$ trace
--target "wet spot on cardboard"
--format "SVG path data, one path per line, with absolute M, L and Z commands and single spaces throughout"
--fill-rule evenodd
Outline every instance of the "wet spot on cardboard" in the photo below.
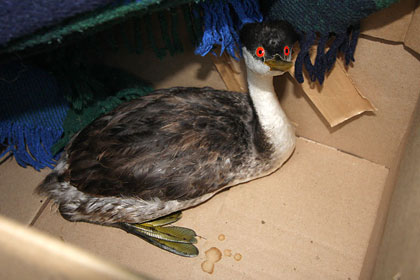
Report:
M 217 248 L 216 247 L 212 247 L 205 252 L 206 259 L 201 265 L 203 271 L 207 273 L 211 274 L 214 272 L 214 268 L 215 264 L 216 263 L 221 260 L 222 256 L 222 255 L 221 251 Z
M 238 253 L 237 252 L 234 256 L 234 258 L 236 261 L 240 261 L 242 259 L 242 255 Z
M 214 271 L 214 263 L 212 263 L 208 261 L 204 261 L 201 265 L 202 270 L 207 273 L 212 274 Z
M 231 257 L 232 255 L 232 250 L 228 249 L 225 249 L 224 251 L 224 255 L 228 257 Z
M 220 234 L 218 237 L 219 241 L 224 241 L 226 238 L 224 234 Z

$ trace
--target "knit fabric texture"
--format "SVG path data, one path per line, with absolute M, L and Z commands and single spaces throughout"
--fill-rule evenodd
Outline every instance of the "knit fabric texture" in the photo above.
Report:
M 266 20 L 283 20 L 287 21 L 293 25 L 300 36 L 300 51 L 295 63 L 295 77 L 298 82 L 303 82 L 303 66 L 307 71 L 312 82 L 317 80 L 322 84 L 326 73 L 331 70 L 339 53 L 344 53 L 346 65 L 355 60 L 353 59 L 358 37 L 360 32 L 359 25 L 359 21 L 374 12 L 384 8 L 399 0 L 344 0 L 340 1 L 320 0 L 309 1 L 293 0 L 262 0 L 263 4 L 266 8 Z M 318 38 L 318 46 L 314 65 L 310 59 L 309 51 L 312 45 L 315 44 Z M 328 52 L 325 50 L 328 42 L 330 43 Z
M 99 8 L 89 12 L 74 16 L 75 12 L 69 7 L 73 7 L 73 0 L 59 1 L 35 0 L 34 5 L 39 6 L 41 2 L 48 6 L 50 10 L 55 10 L 60 8 L 63 3 L 68 3 L 69 8 L 59 14 L 62 16 L 50 22 L 45 19 L 49 17 L 49 13 L 43 15 L 41 10 L 35 19 L 37 22 L 34 28 L 29 28 L 25 29 L 26 32 L 38 30 L 35 32 L 25 34 L 28 36 L 17 36 L 25 33 L 14 33 L 15 39 L 6 44 L 7 40 L 11 35 L 9 30 L 16 26 L 22 25 L 24 26 L 33 24 L 31 19 L 27 25 L 26 23 L 28 15 L 22 14 L 21 16 L 22 22 L 12 22 L 13 26 L 5 23 L 6 30 L 2 30 L 0 24 L 0 34 L 6 33 L 5 37 L 4 46 L 0 49 L 0 53 L 11 53 L 20 51 L 35 47 L 44 44 L 52 44 L 56 43 L 60 44 L 65 38 L 71 35 L 75 35 L 84 37 L 105 29 L 110 25 L 125 21 L 130 18 L 165 9 L 186 3 L 192 2 L 194 0 L 133 0 L 127 1 L 115 0 L 111 1 L 107 0 L 97 0 Z M 19 1 L 11 1 L 10 7 L 5 7 L 9 14 L 4 18 L 9 18 L 15 13 L 21 13 Z M 92 7 L 91 1 L 79 1 L 84 3 L 79 3 L 79 10 L 88 9 Z M 105 5 L 111 3 L 110 5 Z
M 116 0 L 64 0 L 60 1 L 42 0 L 18 0 L 2 0 L 0 3 L 0 47 L 12 40 L 32 33 L 41 28 L 45 28 L 57 24 L 70 17 L 94 10 L 105 6 Z
M 59 92 L 59 88 L 55 78 L 45 71 L 18 62 L 5 65 L 0 70 L 0 145 L 6 147 L 4 151 L 0 154 L 0 159 L 10 154 L 14 155 L 17 162 L 22 166 L 32 165 L 37 170 L 47 167 L 53 167 L 55 157 L 51 152 L 51 148 L 55 142 L 59 140 L 63 132 L 62 124 L 66 116 L 68 106 L 66 101 Z
M 0 155 L 0 159 L 13 154 L 18 164 L 24 167 L 31 165 L 37 170 L 47 167 L 53 168 L 59 153 L 75 133 L 76 133 L 98 117 L 110 111 L 123 102 L 142 96 L 152 91 L 152 87 L 147 83 L 132 75 L 121 70 L 104 66 L 91 66 L 83 71 L 73 68 L 73 74 L 70 81 L 65 83 L 56 78 L 48 72 L 20 62 L 15 62 L 4 66 L 0 72 L 0 145 L 5 148 Z M 77 82 L 77 87 L 71 89 L 71 81 Z M 67 66 L 66 70 L 72 69 Z

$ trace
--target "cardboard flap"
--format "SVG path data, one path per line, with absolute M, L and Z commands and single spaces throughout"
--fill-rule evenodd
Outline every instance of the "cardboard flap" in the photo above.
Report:
M 387 8 L 374 13 L 362 21 L 361 25 L 362 29 L 362 34 L 389 41 L 398 42 L 403 42 L 412 17 L 412 13 L 418 2 L 418 0 L 404 0 L 393 4 Z
M 333 127 L 351 118 L 366 112 L 373 112 L 377 110 L 368 99 L 361 94 L 354 85 L 347 73 L 341 61 L 337 60 L 336 65 L 326 78 L 322 86 L 317 83 L 310 82 L 310 81 L 307 77 L 301 85 L 303 90 L 331 127 Z
M 406 34 L 404 43 L 405 45 L 418 53 L 420 53 L 420 35 L 419 37 L 420 29 L 420 6 L 414 11 L 410 25 Z

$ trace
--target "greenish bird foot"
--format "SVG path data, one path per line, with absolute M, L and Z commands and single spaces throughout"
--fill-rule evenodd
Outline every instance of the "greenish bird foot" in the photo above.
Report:
M 147 222 L 139 224 L 119 223 L 115 225 L 115 226 L 124 230 L 128 233 L 135 235 L 152 244 L 162 249 L 181 256 L 188 257 L 193 257 L 197 256 L 199 252 L 196 246 L 192 245 L 197 243 L 196 234 L 193 230 L 187 228 L 175 226 L 168 226 L 171 224 L 179 220 L 182 216 L 182 212 L 178 212 Z

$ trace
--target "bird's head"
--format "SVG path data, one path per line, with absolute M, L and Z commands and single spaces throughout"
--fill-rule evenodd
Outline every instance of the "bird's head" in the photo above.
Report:
M 284 21 L 269 21 L 271 22 L 251 23 L 244 25 L 240 32 L 240 38 L 243 45 L 243 54 L 247 67 L 252 71 L 262 75 L 268 75 L 272 76 L 281 75 L 291 68 L 293 64 L 292 59 L 292 48 L 297 39 L 297 35 L 291 25 Z

